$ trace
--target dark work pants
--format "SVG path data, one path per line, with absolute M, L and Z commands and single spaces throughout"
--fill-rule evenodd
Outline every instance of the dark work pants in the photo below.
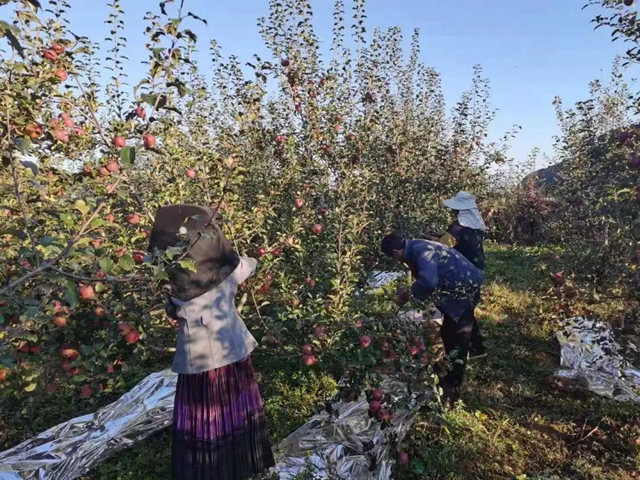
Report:
M 471 341 L 475 330 L 479 336 L 479 330 L 475 319 L 474 312 L 475 306 L 472 305 L 456 320 L 443 312 L 443 322 L 440 332 L 446 354 L 448 355 L 451 366 L 451 371 L 448 376 L 452 383 L 459 386 L 462 382 L 467 361 L 467 357 Z

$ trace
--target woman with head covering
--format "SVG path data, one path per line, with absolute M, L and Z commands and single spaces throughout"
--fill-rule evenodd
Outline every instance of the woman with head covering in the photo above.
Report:
M 476 203 L 476 197 L 468 192 L 460 191 L 455 197 L 445 200 L 444 205 L 452 209 L 457 218 L 450 226 L 447 231 L 438 241 L 452 247 L 453 247 L 478 269 L 484 271 L 486 265 L 485 261 L 484 242 L 487 229 Z M 474 326 L 469 353 L 469 359 L 475 359 L 486 356 L 486 352 L 478 323 L 474 316 Z M 479 288 L 474 300 L 476 305 L 480 303 L 481 293 Z
M 274 465 L 263 405 L 249 355 L 257 345 L 238 313 L 235 304 L 235 296 L 239 285 L 255 272 L 257 264 L 255 259 L 239 257 L 223 234 L 211 209 L 189 205 L 175 205 L 159 208 L 149 244 L 150 251 L 160 253 L 170 248 L 185 248 L 182 257 L 195 261 L 195 272 L 172 264 L 167 269 L 171 290 L 167 303 L 167 314 L 178 321 L 179 329 L 173 368 L 178 375 L 174 409 L 172 467 L 174 480 L 244 480 L 262 472 Z

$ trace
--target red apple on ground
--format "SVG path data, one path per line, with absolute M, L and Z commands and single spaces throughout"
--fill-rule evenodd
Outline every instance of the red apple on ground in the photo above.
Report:
M 379 401 L 374 401 L 376 400 L 372 401 L 371 401 L 369 405 L 369 411 L 373 413 L 376 413 L 380 411 L 382 407 L 382 406 Z
M 364 324 L 364 321 L 362 319 L 357 319 L 355 325 L 357 326 L 355 327 L 359 329 L 363 328 Z
M 191 179 L 195 179 L 197 175 L 196 171 L 192 169 L 187 169 L 186 173 L 187 177 Z
M 301 349 L 302 354 L 305 355 L 313 355 L 313 345 L 309 344 L 305 344 Z
M 142 264 L 144 261 L 144 254 L 138 252 L 133 255 L 133 258 L 136 264 Z
M 105 307 L 101 306 L 97 306 L 94 311 L 94 315 L 95 314 L 97 318 L 102 318 L 106 317 L 108 313 Z
M 277 248 L 273 250 L 272 253 L 275 257 L 279 257 L 282 256 L 283 252 L 284 251 L 280 248 Z
M 315 364 L 316 364 L 317 360 L 316 360 L 315 356 L 311 355 L 303 355 L 301 360 L 303 365 L 307 366 L 311 366 Z
M 138 118 L 145 119 L 146 117 L 146 110 L 142 107 L 140 106 L 136 108 L 135 113 Z
M 327 208 L 325 207 L 321 207 L 320 209 L 319 207 L 318 213 L 322 216 L 326 216 L 328 213 L 329 212 Z
M 296 208 L 299 209 L 301 209 L 304 205 L 305 202 L 304 201 L 302 198 L 296 198 L 294 203 Z
M 416 356 L 419 352 L 420 354 L 420 347 L 413 345 L 409 347 L 409 350 L 410 356 Z
M 360 337 L 359 342 L 362 347 L 362 348 L 366 348 L 370 346 L 372 342 L 371 338 L 369 336 L 365 335 Z
M 63 316 L 55 316 L 53 320 L 54 325 L 57 327 L 62 328 L 66 326 L 67 324 L 67 318 Z
M 409 464 L 409 457 L 407 453 L 403 451 L 400 451 L 398 455 L 399 462 L 404 466 L 408 466 Z
M 306 285 L 310 288 L 312 288 L 312 289 L 316 287 L 316 282 L 314 279 L 310 278 L 306 278 L 305 281 Z
M 129 224 L 134 225 L 135 225 L 139 224 L 140 220 L 140 218 L 137 214 L 133 213 L 126 215 L 126 220 Z
M 0 368 L 0 382 L 5 382 L 7 378 L 8 374 L 8 369 L 4 368 Z
M 125 337 L 125 341 L 129 344 L 134 344 L 138 342 L 140 338 L 140 335 L 138 331 L 134 329 L 133 329 L 127 333 Z
M 155 137 L 151 134 L 145 134 L 142 139 L 143 139 L 143 143 L 145 148 L 149 149 L 154 147 L 156 142 Z
M 313 231 L 316 235 L 320 235 L 323 231 L 323 226 L 320 224 L 315 224 L 312 229 Z
M 120 136 L 115 136 L 113 139 L 113 145 L 117 148 L 122 148 L 126 146 L 126 140 L 124 137 Z
M 87 301 L 91 300 L 95 298 L 95 293 L 93 287 L 86 285 L 79 287 L 78 291 L 81 299 L 85 301 Z
M 115 221 L 115 216 L 112 214 L 108 214 L 107 216 L 106 214 L 105 220 L 110 223 L 116 222 Z
M 267 253 L 267 252 L 266 248 L 262 247 L 259 247 L 256 252 L 259 258 L 260 258 L 264 257 Z

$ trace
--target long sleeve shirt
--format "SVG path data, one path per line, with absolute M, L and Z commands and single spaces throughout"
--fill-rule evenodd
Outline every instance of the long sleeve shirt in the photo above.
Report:
M 408 240 L 405 244 L 404 253 L 405 261 L 412 271 L 415 280 L 412 286 L 412 293 L 415 298 L 422 300 L 432 297 L 437 307 L 450 317 L 457 319 L 472 305 L 474 296 L 484 280 L 483 272 L 470 263 L 461 253 L 450 247 L 439 243 L 425 240 Z

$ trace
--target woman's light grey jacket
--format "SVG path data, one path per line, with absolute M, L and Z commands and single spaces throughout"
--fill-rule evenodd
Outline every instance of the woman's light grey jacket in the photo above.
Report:
M 223 367 L 244 359 L 257 347 L 257 342 L 248 330 L 236 309 L 235 298 L 238 286 L 255 272 L 257 261 L 251 258 L 241 257 L 237 268 L 220 285 L 200 296 L 185 302 L 172 298 L 179 324 L 179 328 L 175 355 L 172 370 L 180 374 L 195 374 Z

